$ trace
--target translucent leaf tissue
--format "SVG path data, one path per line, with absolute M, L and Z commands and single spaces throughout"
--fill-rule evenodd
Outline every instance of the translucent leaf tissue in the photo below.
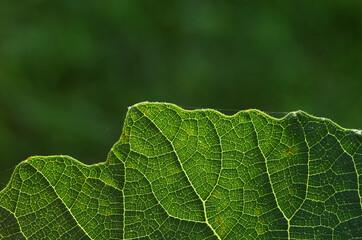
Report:
M 362 140 L 361 131 L 344 129 L 327 119 L 314 117 L 300 111 L 291 113 L 278 120 L 257 110 L 241 111 L 231 117 L 209 109 L 188 111 L 168 103 L 139 103 L 129 108 L 120 139 L 112 148 L 105 162 L 87 166 L 68 156 L 37 156 L 29 158 L 17 166 L 7 187 L 0 192 L 0 239 L 226 239 L 362 239 Z

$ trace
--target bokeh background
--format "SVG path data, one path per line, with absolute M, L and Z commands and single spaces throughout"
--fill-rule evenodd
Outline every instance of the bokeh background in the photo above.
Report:
M 157 2 L 116 0 L 102 1 L 86 1 L 70 0 L 56 1 L 34 0 L 19 3 L 15 1 L 1 1 L 0 6 L 0 189 L 6 185 L 16 164 L 30 156 L 63 154 L 72 156 L 85 163 L 103 162 L 112 145 L 119 139 L 127 107 L 141 101 L 157 101 L 174 103 L 189 109 L 202 108 L 215 108 L 226 114 L 234 114 L 237 110 L 257 108 L 278 117 L 289 111 L 303 110 L 317 116 L 329 117 L 345 128 L 362 128 L 362 1 L 193 1 L 189 0 Z

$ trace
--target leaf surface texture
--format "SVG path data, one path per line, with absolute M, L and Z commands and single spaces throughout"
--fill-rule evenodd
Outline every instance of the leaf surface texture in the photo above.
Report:
M 161 103 L 140 103 L 129 108 L 120 140 L 111 149 L 106 162 L 87 166 L 68 156 L 31 157 L 17 166 L 7 187 L 0 192 L 0 239 L 333 239 L 362 239 L 362 233 L 362 142 L 361 131 L 344 129 L 327 119 L 314 117 L 302 112 L 293 112 L 280 119 L 273 118 L 257 110 L 242 111 L 230 117 L 210 109 L 189 111 L 171 104 Z

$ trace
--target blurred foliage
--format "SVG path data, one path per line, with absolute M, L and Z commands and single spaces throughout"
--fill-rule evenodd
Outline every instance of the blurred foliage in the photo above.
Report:
M 242 109 L 257 108 L 264 111 L 285 112 L 301 109 L 315 115 L 330 118 L 346 128 L 362 128 L 361 104 L 362 100 L 362 1 L 192 1 L 167 1 L 157 4 L 152 1 L 125 1 L 119 0 L 82 2 L 77 0 L 57 1 L 34 0 L 26 2 L 4 1 L 0 3 L 0 187 L 6 185 L 14 166 L 31 155 L 67 154 L 85 163 L 93 163 L 104 161 L 111 145 L 119 139 L 127 107 L 141 101 L 166 101 L 188 108 L 209 107 L 219 109 L 228 115 Z

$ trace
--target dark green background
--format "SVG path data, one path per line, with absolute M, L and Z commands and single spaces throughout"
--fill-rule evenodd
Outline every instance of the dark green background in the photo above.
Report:
M 107 153 L 120 136 L 127 107 L 141 101 L 166 101 L 188 108 L 216 108 L 227 114 L 233 114 L 237 110 L 255 108 L 269 112 L 287 112 L 301 109 L 315 115 L 327 117 L 347 128 L 362 128 L 362 1 L 356 1 L 221 1 L 162 1 L 124 1 L 120 0 L 100 1 L 49 1 L 35 0 L 26 2 L 6 1 L 0 2 L 0 188 L 5 186 L 16 164 L 32 155 L 66 154 L 86 163 L 97 163 L 105 160 Z M 283 113 L 270 113 L 279 118 Z

